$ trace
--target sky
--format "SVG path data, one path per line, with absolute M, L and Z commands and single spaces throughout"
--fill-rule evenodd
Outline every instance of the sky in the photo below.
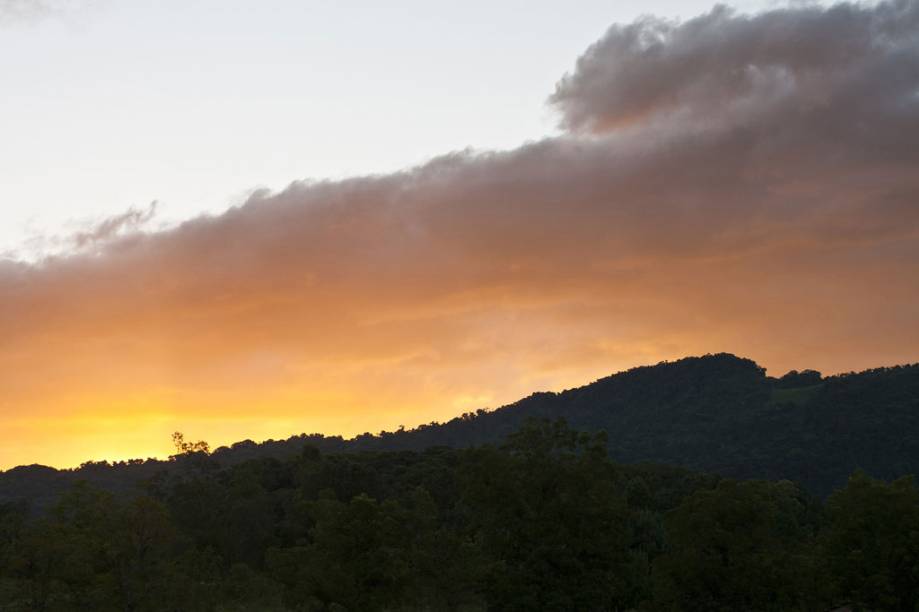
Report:
M 535 390 L 573 387 L 627 367 L 724 350 L 753 358 L 775 375 L 806 367 L 834 373 L 919 360 L 919 13 L 917 0 L 862 5 L 754 4 L 715 7 L 693 2 L 358 3 L 354 2 L 156 2 L 0 0 L 0 432 L 0 469 L 27 462 L 69 467 L 86 460 L 166 455 L 172 430 L 219 444 L 313 432 L 350 435 L 416 425 L 515 400 Z

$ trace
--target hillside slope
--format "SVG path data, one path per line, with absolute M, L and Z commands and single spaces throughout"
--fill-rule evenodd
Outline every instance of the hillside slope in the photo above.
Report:
M 438 446 L 462 447 L 498 442 L 530 418 L 564 418 L 573 429 L 607 432 L 610 456 L 617 461 L 661 463 L 738 478 L 789 479 L 800 483 L 814 494 L 825 495 L 845 483 L 847 476 L 859 468 L 878 478 L 888 479 L 919 472 L 919 363 L 823 378 L 816 372 L 790 373 L 780 379 L 770 378 L 755 362 L 728 354 L 717 354 L 634 368 L 561 393 L 537 393 L 499 409 L 466 414 L 443 424 L 432 423 L 411 430 L 366 434 L 347 440 L 337 436 L 303 435 L 257 444 L 248 440 L 215 450 L 208 461 L 226 466 L 256 457 L 288 457 L 310 444 L 324 453 L 415 450 Z M 109 465 L 91 464 L 77 470 L 58 471 L 38 466 L 20 467 L 0 474 L 0 500 L 27 498 L 43 506 L 75 480 L 85 479 L 117 492 L 130 490 L 149 477 L 180 462 L 150 461 Z
M 348 446 L 369 450 L 418 449 L 436 445 L 463 446 L 495 441 L 518 428 L 529 417 L 565 418 L 574 429 L 607 431 L 610 454 L 616 461 L 665 463 L 740 478 L 791 479 L 822 496 L 843 483 L 849 474 L 858 467 L 879 478 L 890 479 L 919 471 L 919 365 L 900 366 L 823 378 L 817 372 L 791 373 L 780 379 L 768 377 L 755 362 L 724 353 L 637 368 L 561 393 L 538 393 L 496 411 L 463 416 L 442 425 L 425 426 L 402 434 L 357 437 Z

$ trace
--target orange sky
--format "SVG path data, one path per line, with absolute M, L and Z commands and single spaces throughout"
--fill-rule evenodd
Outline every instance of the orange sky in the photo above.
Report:
M 830 373 L 919 360 L 919 105 L 916 74 L 896 72 L 907 60 L 919 65 L 908 34 L 919 29 L 919 10 L 907 4 L 903 14 L 871 8 L 835 12 L 809 7 L 744 18 L 716 11 L 684 26 L 646 22 L 611 30 L 560 83 L 551 100 L 568 132 L 503 153 L 455 153 L 401 173 L 336 182 L 296 183 L 278 194 L 262 193 L 220 216 L 194 219 L 172 229 L 146 233 L 132 228 L 130 215 L 82 235 L 69 252 L 38 263 L 0 262 L 0 469 L 32 461 L 56 466 L 169 453 L 172 430 L 217 444 L 311 432 L 348 435 L 446 419 L 466 410 L 497 406 L 538 390 L 571 387 L 627 367 L 694 354 L 728 351 L 752 358 L 778 376 L 789 369 L 814 368 Z M 642 28 L 657 32 L 652 52 Z M 866 33 L 860 38 L 829 36 L 839 32 Z

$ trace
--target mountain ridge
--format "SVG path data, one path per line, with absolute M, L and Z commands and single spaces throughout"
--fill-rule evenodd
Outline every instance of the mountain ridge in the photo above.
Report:
M 771 377 L 754 361 L 724 352 L 635 367 L 561 392 L 538 392 L 496 409 L 466 413 L 445 422 L 422 425 L 412 429 L 359 435 L 349 439 L 312 433 L 258 443 L 248 440 L 217 448 L 206 460 L 216 465 L 232 465 L 256 458 L 285 458 L 312 446 L 323 453 L 418 451 L 436 446 L 463 447 L 497 443 L 529 419 L 564 419 L 575 430 L 606 432 L 610 457 L 621 463 L 659 463 L 736 478 L 786 479 L 796 481 L 816 495 L 825 495 L 843 483 L 852 470 L 861 469 L 886 480 L 919 471 L 919 427 L 919 364 L 894 366 L 824 377 L 814 370 L 793 371 L 779 378 Z M 26 498 L 42 508 L 72 483 L 83 479 L 115 492 L 133 491 L 148 479 L 183 462 L 180 457 L 169 460 L 133 460 L 126 462 L 88 462 L 76 469 L 60 470 L 35 464 L 0 472 L 0 502 Z

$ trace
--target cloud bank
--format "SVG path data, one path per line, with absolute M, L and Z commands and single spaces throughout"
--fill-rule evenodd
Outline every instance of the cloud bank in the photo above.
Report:
M 167 451 L 168 432 L 178 427 L 216 442 L 317 430 L 343 434 L 415 424 L 515 398 L 532 390 L 578 384 L 623 367 L 696 353 L 727 350 L 749 355 L 775 371 L 811 366 L 831 372 L 919 359 L 919 1 L 789 8 L 747 17 L 721 7 L 683 24 L 648 18 L 609 30 L 560 81 L 550 98 L 567 132 L 507 152 L 456 152 L 403 172 L 331 182 L 296 182 L 280 193 L 262 193 L 219 216 L 196 218 L 168 231 L 123 233 L 141 211 L 133 211 L 91 240 L 94 248 L 33 263 L 0 263 L 0 420 L 14 442 L 0 454 L 0 466 L 31 459 L 66 463 L 87 458 Z

